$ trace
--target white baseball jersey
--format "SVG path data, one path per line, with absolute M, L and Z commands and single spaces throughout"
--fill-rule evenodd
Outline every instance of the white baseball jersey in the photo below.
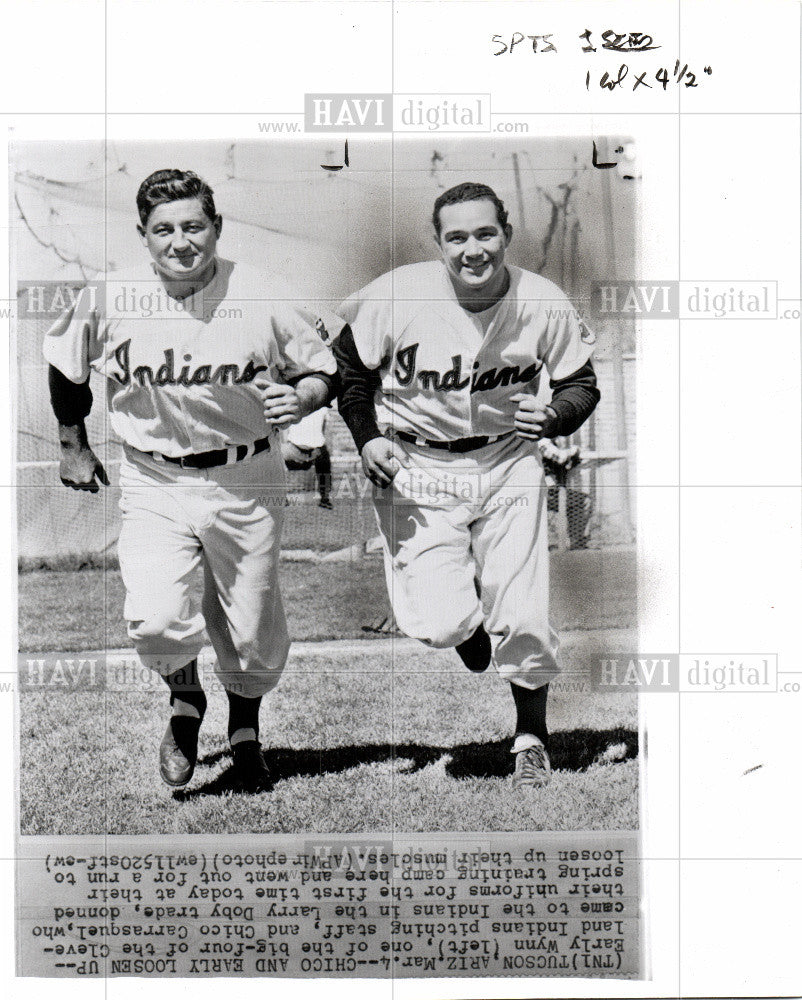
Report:
M 202 290 L 182 301 L 171 299 L 151 267 L 145 266 L 140 274 L 125 279 L 116 277 L 105 282 L 105 305 L 91 310 L 92 298 L 84 294 L 48 331 L 44 344 L 45 359 L 75 383 L 85 382 L 92 368 L 106 378 L 111 427 L 124 442 L 139 450 L 175 457 L 254 442 L 268 434 L 258 384 L 263 381 L 291 383 L 309 373 L 336 374 L 335 360 L 320 335 L 321 318 L 287 298 L 286 287 L 272 287 L 270 279 L 259 271 L 218 257 L 215 276 Z M 338 332 L 341 322 L 328 314 L 329 333 Z
M 513 431 L 516 405 L 510 398 L 520 392 L 536 394 L 543 368 L 553 380 L 569 377 L 590 359 L 592 340 L 565 294 L 552 281 L 509 264 L 510 288 L 502 300 L 484 313 L 472 314 L 460 306 L 443 262 L 434 261 L 403 266 L 382 276 L 348 299 L 338 312 L 350 324 L 359 356 L 366 367 L 379 370 L 382 385 L 375 398 L 378 425 L 435 440 L 448 440 L 483 435 L 498 435 Z

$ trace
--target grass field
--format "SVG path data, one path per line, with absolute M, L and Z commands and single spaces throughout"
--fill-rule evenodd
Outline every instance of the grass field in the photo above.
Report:
M 72 651 L 122 648 L 130 645 L 122 615 L 123 589 L 118 570 L 85 570 L 78 572 L 39 571 L 22 574 L 19 579 L 19 645 L 22 652 Z M 389 610 L 381 561 L 377 556 L 351 562 L 283 563 L 281 573 L 281 583 L 290 634 L 297 641 L 372 637 L 362 630 L 382 619 Z M 602 549 L 551 553 L 551 611 L 553 623 L 558 630 L 635 626 L 635 551 Z
M 201 758 L 189 787 L 173 793 L 158 780 L 156 753 L 167 719 L 167 700 L 162 682 L 73 688 L 67 692 L 20 692 L 20 821 L 23 834 L 436 831 L 621 829 L 637 827 L 638 747 L 635 697 L 587 693 L 575 673 L 599 656 L 634 649 L 634 553 L 603 551 L 557 553 L 551 564 L 554 622 L 563 630 L 562 645 L 567 672 L 549 697 L 554 777 L 548 788 L 516 796 L 510 787 L 512 704 L 508 686 L 492 671 L 478 677 L 467 672 L 452 651 L 435 652 L 405 640 L 313 642 L 296 645 L 279 687 L 266 698 L 262 711 L 262 739 L 275 781 L 271 790 L 251 797 L 234 790 L 225 735 L 225 697 L 207 673 L 210 704 L 201 735 Z M 128 644 L 120 623 L 121 589 L 117 573 L 30 573 L 20 577 L 20 632 L 22 648 L 32 651 L 111 648 Z M 365 638 L 361 625 L 377 621 L 387 610 L 379 561 L 367 560 L 352 564 L 292 564 L 283 568 L 283 585 L 292 635 L 298 640 Z
M 263 744 L 276 781 L 273 791 L 252 797 L 234 791 L 225 734 L 225 696 L 213 690 L 202 733 L 200 764 L 189 787 L 173 794 L 157 780 L 156 749 L 166 722 L 166 699 L 162 686 L 116 693 L 85 689 L 54 697 L 53 693 L 26 693 L 21 730 L 21 824 L 23 833 L 320 832 L 628 828 L 637 825 L 637 722 L 634 698 L 556 691 L 552 696 L 553 762 L 556 772 L 550 787 L 519 797 L 509 788 L 511 703 L 508 686 L 494 673 L 470 675 L 450 651 L 438 653 L 385 640 L 318 652 L 308 647 L 294 654 L 280 685 L 268 698 L 262 712 Z M 567 658 L 576 663 L 590 654 L 590 634 L 578 634 L 565 645 Z M 595 638 L 609 650 L 619 635 Z M 594 763 L 609 752 L 622 763 Z

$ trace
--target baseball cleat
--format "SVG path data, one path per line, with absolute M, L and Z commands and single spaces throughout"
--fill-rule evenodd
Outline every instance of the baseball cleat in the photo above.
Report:
M 246 792 L 255 792 L 267 789 L 271 783 L 271 774 L 264 760 L 261 745 L 253 739 L 236 743 L 232 748 L 235 776 L 238 783 Z
M 512 750 L 515 756 L 515 769 L 512 781 L 513 788 L 517 789 L 523 787 L 543 787 L 549 783 L 551 772 L 550 760 L 546 749 L 541 740 L 534 736 L 526 734 L 517 737 Z
M 326 498 L 320 498 L 318 505 L 321 508 L 330 510 L 333 509 L 333 505 L 330 499 Z
M 174 716 L 170 719 L 159 749 L 160 774 L 164 782 L 171 787 L 181 787 L 187 784 L 193 775 L 197 759 L 198 736 L 201 723 L 200 719 L 187 716 Z
M 481 623 L 471 637 L 455 647 L 456 651 L 467 668 L 473 672 L 484 672 L 490 664 L 492 649 L 490 639 Z

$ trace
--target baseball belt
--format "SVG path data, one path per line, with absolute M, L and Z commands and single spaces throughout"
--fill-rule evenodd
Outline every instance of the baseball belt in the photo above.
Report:
M 404 431 L 394 430 L 394 435 L 404 441 L 418 445 L 443 450 L 454 453 L 462 453 L 478 449 L 507 437 L 514 432 L 507 432 L 503 434 L 491 436 L 477 436 L 447 441 L 441 441 L 426 439 Z
M 177 457 L 168 456 L 157 452 L 144 452 L 157 461 L 161 461 L 177 465 L 183 468 L 202 469 L 232 464 L 261 453 L 271 447 L 271 437 L 266 437 L 247 445 L 241 445 Z

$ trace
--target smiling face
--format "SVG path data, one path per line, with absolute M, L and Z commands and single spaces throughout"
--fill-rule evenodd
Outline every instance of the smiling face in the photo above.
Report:
M 438 244 L 457 294 L 492 300 L 504 286 L 506 278 L 504 259 L 511 235 L 510 226 L 505 230 L 499 223 L 495 205 L 487 198 L 443 205 L 439 212 L 440 229 Z
M 152 258 L 155 267 L 162 279 L 168 282 L 200 287 L 209 280 L 214 270 L 216 247 L 222 225 L 220 216 L 210 220 L 198 198 L 190 198 L 158 204 L 152 210 L 145 225 L 138 227 L 140 235 Z

